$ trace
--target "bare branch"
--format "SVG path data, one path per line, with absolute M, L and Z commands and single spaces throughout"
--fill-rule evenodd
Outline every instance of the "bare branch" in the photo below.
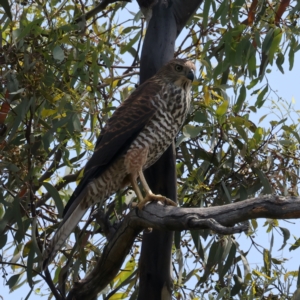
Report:
M 120 1 L 120 0 L 102 0 L 97 6 L 85 14 L 79 17 L 76 21 L 76 23 L 79 23 L 81 21 L 85 21 L 91 18 L 97 14 L 101 11 L 103 10 L 110 4 Z M 122 0 L 124 2 L 131 2 L 131 0 Z
M 57 300 L 61 300 L 63 299 L 56 288 L 53 282 L 49 271 L 47 267 L 47 270 L 45 272 L 45 276 L 46 280 L 45 280 L 47 283 L 52 292 L 56 299 Z
M 187 22 L 195 12 L 200 5 L 202 4 L 203 0 L 194 0 L 186 1 L 178 0 L 174 0 L 172 3 L 172 8 L 176 21 L 177 31 L 177 35 L 179 35 L 179 34 L 186 24 Z
M 205 229 L 209 228 L 221 234 L 229 234 L 246 230 L 247 226 L 244 225 L 231 228 L 225 228 L 250 219 L 262 218 L 285 219 L 300 218 L 300 197 L 281 197 L 274 195 L 267 195 L 223 206 L 204 208 L 178 208 L 170 206 L 165 207 L 160 205 L 155 204 L 147 205 L 143 211 L 136 209 L 131 211 L 120 225 L 113 237 L 106 246 L 101 257 L 93 271 L 82 280 L 76 283 L 74 287 L 70 292 L 66 299 L 92 299 L 115 277 L 133 244 L 136 237 L 142 229 L 149 227 L 160 230 L 170 230 Z

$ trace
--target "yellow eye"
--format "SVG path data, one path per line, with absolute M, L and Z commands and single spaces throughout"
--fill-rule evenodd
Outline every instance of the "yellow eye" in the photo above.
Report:
M 183 66 L 179 65 L 175 65 L 175 70 L 179 72 L 181 72 L 183 70 Z

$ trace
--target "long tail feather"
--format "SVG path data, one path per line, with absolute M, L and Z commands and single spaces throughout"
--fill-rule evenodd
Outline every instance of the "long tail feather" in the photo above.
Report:
M 48 265 L 54 258 L 58 251 L 61 249 L 65 242 L 68 237 L 79 222 L 85 213 L 86 213 L 87 209 L 82 207 L 81 205 L 77 205 L 73 212 L 65 216 L 64 219 L 60 225 L 50 243 L 50 244 L 45 251 L 43 255 L 44 257 L 43 265 L 43 269 L 45 269 Z

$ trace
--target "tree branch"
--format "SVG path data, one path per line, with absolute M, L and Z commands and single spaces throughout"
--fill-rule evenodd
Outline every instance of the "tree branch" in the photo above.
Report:
M 82 280 L 76 283 L 66 299 L 92 299 L 115 277 L 119 270 L 133 244 L 136 237 L 142 229 L 149 227 L 160 230 L 170 230 L 205 229 L 209 228 L 221 234 L 229 234 L 244 231 L 247 226 L 238 226 L 230 228 L 225 227 L 252 219 L 260 218 L 287 219 L 300 218 L 300 197 L 281 197 L 274 195 L 267 195 L 227 205 L 207 208 L 180 208 L 155 204 L 147 205 L 143 211 L 136 209 L 131 211 L 122 222 L 111 240 L 105 247 L 102 255 L 93 271 Z
M 76 23 L 78 23 L 81 21 L 85 21 L 91 18 L 97 14 L 101 11 L 105 9 L 108 5 L 119 1 L 119 0 L 102 0 L 97 6 L 85 14 L 81 16 L 77 19 L 76 18 Z M 121 0 L 122 1 L 125 2 L 131 2 L 131 0 Z
M 178 36 L 190 18 L 194 15 L 196 11 L 199 7 L 202 4 L 203 0 L 191 0 L 187 1 L 177 0 L 173 0 L 172 3 L 172 10 L 175 17 L 177 30 L 177 36 Z

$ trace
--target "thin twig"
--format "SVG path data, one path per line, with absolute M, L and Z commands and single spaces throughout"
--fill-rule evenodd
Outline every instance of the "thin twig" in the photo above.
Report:
M 77 18 L 75 22 L 78 23 L 82 21 L 85 21 L 91 18 L 97 14 L 101 11 L 105 9 L 108 5 L 119 1 L 117 0 L 103 0 L 94 8 L 85 14 L 84 14 L 78 18 Z M 123 2 L 131 2 L 131 0 L 120 0 Z

